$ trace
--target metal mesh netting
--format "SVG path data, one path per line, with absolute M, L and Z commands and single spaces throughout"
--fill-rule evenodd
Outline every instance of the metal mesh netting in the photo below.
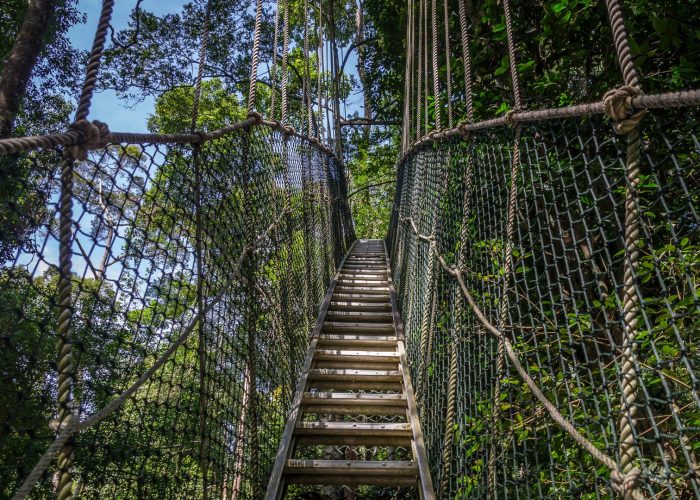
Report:
M 300 138 L 259 126 L 241 129 L 197 147 L 144 144 L 111 144 L 74 165 L 73 181 L 72 298 L 73 385 L 70 405 L 82 422 L 89 419 L 148 374 L 136 390 L 103 420 L 82 430 L 72 440 L 74 493 L 87 498 L 195 497 L 256 498 L 264 491 L 308 344 L 309 332 L 332 273 L 354 237 L 347 205 L 343 168 L 334 158 Z M 59 156 L 49 150 L 4 161 L 16 169 L 29 164 L 32 177 L 14 187 L 17 200 L 36 199 L 31 217 L 18 213 L 18 202 L 2 202 L 2 216 L 6 223 L 0 279 L 0 375 L 4 389 L 0 403 L 0 471 L 3 497 L 13 494 L 57 434 L 57 283 L 60 279 L 58 222 Z M 57 485 L 56 466 L 52 465 L 33 492 L 38 497 L 54 496 Z
M 483 498 L 491 494 L 510 497 L 599 498 L 613 496 L 609 469 L 596 461 L 556 424 L 506 359 L 506 369 L 501 373 L 498 400 L 494 402 L 498 340 L 490 334 L 461 294 L 457 281 L 441 266 L 426 239 L 418 238 L 411 222 L 423 236 L 435 236 L 437 252 L 454 268 L 462 248 L 464 282 L 488 320 L 509 338 L 523 366 L 552 403 L 597 448 L 615 458 L 619 453 L 621 412 L 622 280 L 624 262 L 625 138 L 616 135 L 603 117 L 584 117 L 522 125 L 513 246 L 513 270 L 508 278 L 506 318 L 499 313 L 504 295 L 508 202 L 514 130 L 507 126 L 472 132 L 468 139 L 448 139 L 418 148 L 399 164 L 398 185 L 389 237 L 394 275 L 405 325 L 407 347 L 434 482 L 441 498 Z M 634 367 L 639 379 L 634 445 L 645 493 L 655 498 L 687 498 L 700 496 L 696 457 L 700 447 L 700 371 L 698 274 L 700 267 L 699 170 L 698 113 L 668 109 L 648 115 L 642 126 L 643 162 L 638 204 L 642 215 L 641 258 L 634 282 L 641 309 Z M 450 367 L 453 360 L 456 390 L 452 452 L 443 456 L 450 391 Z M 489 487 L 488 461 L 495 458 L 494 486 Z

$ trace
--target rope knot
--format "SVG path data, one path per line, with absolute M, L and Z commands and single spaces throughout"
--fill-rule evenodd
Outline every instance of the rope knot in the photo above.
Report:
M 516 122 L 515 119 L 515 115 L 521 111 L 522 110 L 516 107 L 511 109 L 505 113 L 504 118 L 507 124 L 511 126 L 515 126 Z
M 107 124 L 96 120 L 92 122 L 83 119 L 72 123 L 69 127 L 69 131 L 76 132 L 80 137 L 79 143 L 66 148 L 67 152 L 76 160 L 81 161 L 87 159 L 87 152 L 92 149 L 98 149 L 106 142 L 110 132 Z
M 457 127 L 458 130 L 460 135 L 464 138 L 469 138 L 470 134 L 471 131 L 467 128 L 469 124 L 468 122 L 461 122 Z
M 282 128 L 282 132 L 286 135 L 295 135 L 296 133 L 296 131 L 294 127 L 290 125 L 280 127 Z
M 647 111 L 645 108 L 635 112 L 633 105 L 633 99 L 642 93 L 638 88 L 630 86 L 624 86 L 608 91 L 603 98 L 603 103 L 605 112 L 608 117 L 615 121 L 614 128 L 615 132 L 622 135 L 631 133 L 637 126 Z
M 255 111 L 250 111 L 248 114 L 248 118 L 249 118 L 253 119 L 255 124 L 259 124 L 263 121 L 263 117 L 262 116 L 259 112 Z
M 611 479 L 612 487 L 624 500 L 632 500 L 633 498 L 632 493 L 639 487 L 640 483 L 641 471 L 638 467 L 634 467 L 628 473 L 623 473 L 618 470 L 611 471 Z

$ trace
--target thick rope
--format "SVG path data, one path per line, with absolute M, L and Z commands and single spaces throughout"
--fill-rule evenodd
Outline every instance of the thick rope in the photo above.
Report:
M 442 496 L 446 495 L 449 487 L 452 458 L 452 449 L 454 437 L 454 425 L 456 409 L 458 373 L 459 342 L 463 333 L 463 321 L 464 307 L 462 293 L 457 293 L 455 297 L 454 324 L 451 339 L 450 349 L 447 404 L 445 426 L 445 434 L 443 442 L 443 459 L 440 489 Z M 468 229 L 468 222 L 471 215 L 471 195 L 474 177 L 473 161 L 469 150 L 466 160 L 465 185 L 462 204 L 462 215 L 460 227 L 459 247 L 457 253 L 456 268 L 462 270 L 467 255 Z
M 309 27 L 308 4 L 308 0 L 304 0 L 304 43 L 303 47 L 304 67 L 304 79 L 303 83 L 304 103 L 305 107 L 304 112 L 306 114 L 307 122 L 307 135 L 312 137 L 313 131 L 313 112 L 311 100 L 311 80 L 310 71 L 309 48 Z
M 283 125 L 287 125 L 288 105 L 288 86 L 289 72 L 288 68 L 289 34 L 289 0 L 284 0 L 283 23 L 283 46 L 282 65 L 281 88 L 281 109 L 280 120 Z
M 253 44 L 251 58 L 251 68 L 249 82 L 249 87 L 247 109 L 248 116 L 250 116 L 254 113 L 256 108 L 257 88 L 257 79 L 259 64 L 259 59 L 261 32 L 263 0 L 256 0 L 256 9 L 254 30 L 253 37 Z
M 59 434 L 64 428 L 68 428 L 79 418 L 74 409 L 72 392 L 75 381 L 75 368 L 72 347 L 72 289 L 73 195 L 74 159 L 66 152 L 61 165 L 61 182 L 59 262 L 60 273 L 57 296 L 59 311 L 57 332 L 58 344 L 57 368 L 58 374 L 58 409 L 57 430 Z M 73 497 L 73 485 L 72 468 L 74 457 L 74 450 L 72 440 L 66 440 L 64 445 L 58 451 L 57 471 L 58 475 L 57 496 L 61 500 Z
M 437 2 L 437 0 L 431 0 L 431 13 L 432 45 L 431 49 L 432 59 L 432 72 L 434 100 L 435 129 L 438 130 L 442 129 L 442 109 L 440 97 L 440 86 L 438 52 L 439 52 L 438 35 Z
M 635 430 L 636 424 L 639 377 L 636 366 L 635 339 L 638 330 L 639 308 L 639 296 L 635 280 L 640 254 L 639 250 L 641 226 L 639 211 L 638 188 L 641 182 L 640 174 L 641 144 L 639 129 L 639 123 L 645 111 L 634 112 L 631 105 L 632 97 L 641 93 L 640 81 L 632 59 L 621 6 L 619 0 L 606 0 L 607 7 L 618 58 L 624 81 L 626 87 L 607 93 L 604 99 L 605 111 L 616 123 L 615 128 L 616 132 L 627 135 L 626 169 L 627 181 L 625 200 L 625 228 L 624 241 L 625 253 L 623 287 L 623 331 L 624 335 L 621 366 L 622 415 L 619 424 L 620 429 L 619 444 L 620 467 L 623 474 L 631 474 L 636 468 Z M 626 487 L 623 496 L 636 499 L 645 498 L 639 487 L 640 474 L 636 474 L 633 480 L 623 483 Z
M 251 244 L 243 248 L 236 264 L 229 274 L 228 280 L 224 283 L 220 292 L 210 301 L 201 314 L 196 315 L 179 336 L 141 376 L 126 390 L 96 413 L 81 423 L 75 417 L 58 429 L 59 433 L 57 437 L 41 457 L 15 494 L 11 500 L 22 500 L 28 496 L 66 442 L 75 434 L 96 425 L 111 415 L 136 393 L 175 353 L 189 338 L 203 317 L 211 311 L 228 294 L 231 287 L 235 282 L 245 282 L 245 276 L 241 273 L 242 268 L 254 252 L 263 247 L 269 237 L 270 233 L 286 219 L 287 212 L 283 211 L 276 220 L 271 223 Z
M 422 136 L 422 129 L 423 111 L 422 107 L 423 101 L 423 79 L 424 57 L 423 49 L 424 47 L 424 18 L 425 0 L 419 0 L 419 16 L 418 23 L 419 27 L 418 32 L 418 50 L 417 83 L 416 121 L 416 140 Z
M 273 46 L 272 58 L 270 71 L 271 87 L 270 97 L 269 118 L 271 119 L 275 119 L 276 96 L 277 94 L 276 86 L 277 80 L 277 54 L 279 47 L 279 27 L 280 21 L 279 2 L 276 2 L 274 27 Z
M 481 310 L 465 284 L 462 271 L 450 266 L 442 255 L 436 251 L 436 257 L 443 269 L 458 282 L 462 294 L 469 304 L 473 312 L 489 333 L 503 342 L 505 354 L 520 377 L 534 395 L 543 406 L 554 423 L 567 433 L 584 449 L 595 459 L 611 471 L 611 484 L 614 490 L 628 500 L 630 492 L 630 486 L 636 483 L 640 473 L 639 469 L 634 468 L 627 472 L 623 472 L 614 459 L 600 450 L 589 440 L 580 433 L 577 428 L 561 414 L 554 404 L 550 402 L 544 393 L 537 385 L 522 364 L 510 340 L 503 331 L 492 324 Z M 400 222 L 407 224 L 418 239 L 426 242 L 437 249 L 437 242 L 434 236 L 421 234 L 418 230 L 412 218 L 403 218 Z
M 465 4 L 466 0 L 458 0 L 459 8 L 459 16 L 461 37 L 465 95 L 466 118 L 468 123 L 473 122 L 474 115 L 473 108 L 472 70 L 470 49 L 469 44 L 469 38 L 467 14 L 466 6 Z
M 512 22 L 512 18 L 510 0 L 503 0 L 503 5 L 505 20 L 507 38 L 508 54 L 511 77 L 512 88 L 514 96 L 514 106 L 516 110 L 520 110 L 523 106 L 519 80 L 517 69 L 516 52 Z
M 445 31 L 445 43 L 446 65 L 446 80 L 447 99 L 448 121 L 448 127 L 453 128 L 453 115 L 452 92 L 452 82 L 451 59 L 451 48 L 449 22 L 449 15 L 448 0 L 443 0 L 444 19 Z
M 196 130 L 199 113 L 201 94 L 201 89 L 204 69 L 206 61 L 206 54 L 208 43 L 208 39 L 210 26 L 211 6 L 211 0 L 208 0 L 206 5 L 203 25 L 200 40 L 198 67 L 195 83 L 190 133 L 194 134 Z
M 76 122 L 87 118 L 89 111 L 94 90 L 96 85 L 107 34 L 109 28 L 114 5 L 114 0 L 104 0 L 102 6 L 101 13 L 96 31 L 91 53 L 88 59 L 85 78 L 75 117 Z
M 516 124 L 511 162 L 510 181 L 508 204 L 506 236 L 506 245 L 504 255 L 503 277 L 499 317 L 499 328 L 501 329 L 508 323 L 510 278 L 513 268 L 513 253 L 515 229 L 517 194 L 517 181 L 520 174 L 520 143 L 521 126 Z M 506 375 L 504 335 L 498 341 L 493 401 L 492 405 L 493 435 L 488 463 L 488 470 L 489 490 L 495 499 L 497 486 L 496 457 L 500 432 L 500 400 L 501 378 Z M 514 106 L 516 110 L 522 109 L 522 98 L 517 70 L 516 49 L 515 45 L 510 4 L 510 0 L 503 0 L 511 81 L 514 97 Z M 508 121 L 512 113 L 505 117 Z

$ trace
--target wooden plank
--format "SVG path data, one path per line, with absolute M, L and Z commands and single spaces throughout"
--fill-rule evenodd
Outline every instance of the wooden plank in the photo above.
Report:
M 354 310 L 344 311 L 329 310 L 326 316 L 326 320 L 332 322 L 340 322 L 347 321 L 377 323 L 390 322 L 394 319 L 390 311 L 383 312 L 361 311 Z
M 288 460 L 284 471 L 285 477 L 290 483 L 301 484 L 326 484 L 356 486 L 361 485 L 406 486 L 415 486 L 418 472 L 416 463 L 412 461 L 357 461 L 335 460 L 298 460 Z
M 380 312 L 391 313 L 391 304 L 386 302 L 382 303 L 372 303 L 357 301 L 332 301 L 329 308 L 329 311 L 338 312 Z
M 326 321 L 323 325 L 322 330 L 324 332 L 360 333 L 370 334 L 373 333 L 394 334 L 394 326 L 390 323 L 371 323 L 349 322 L 330 322 Z
M 341 293 L 336 291 L 336 292 L 333 296 L 333 301 L 362 301 L 366 303 L 371 303 L 390 304 L 390 297 L 387 295 L 369 295 L 356 292 L 354 293 L 350 292 L 348 293 L 345 292 Z
M 348 369 L 312 369 L 309 369 L 309 380 L 344 380 L 346 379 L 371 382 L 369 381 L 387 382 L 402 381 L 402 372 L 398 370 L 370 370 Z
M 298 422 L 295 428 L 298 435 L 310 434 L 317 435 L 323 434 L 328 435 L 350 435 L 361 434 L 381 436 L 408 436 L 412 435 L 410 423 L 375 423 L 353 422 L 335 422 L 313 421 L 311 422 Z
M 307 352 L 302 370 L 302 374 L 297 384 L 295 395 L 283 434 L 265 495 L 266 500 L 277 500 L 281 498 L 283 488 L 282 477 L 285 465 L 292 452 L 292 443 L 295 424 L 302 414 L 301 409 L 301 403 L 307 382 L 307 378 L 311 365 L 316 347 L 317 339 L 313 337 L 318 335 L 325 320 L 325 316 L 335 288 L 335 278 L 329 285 L 326 295 L 318 314 L 312 335 L 312 339 Z M 348 253 L 355 247 L 354 241 Z M 343 259 L 338 267 L 340 269 L 344 261 Z M 339 272 L 335 272 L 337 277 Z
M 355 359 L 359 361 L 390 362 L 397 362 L 399 358 L 398 352 L 384 351 L 368 351 L 360 350 L 338 349 L 333 350 L 327 349 L 317 349 L 315 353 L 315 359 L 334 359 L 339 356 L 345 357 L 347 359 Z
M 313 402 L 317 402 L 321 404 L 326 401 L 361 401 L 365 403 L 372 402 L 376 404 L 391 405 L 401 405 L 405 404 L 406 396 L 402 394 L 387 394 L 365 393 L 360 393 L 352 392 L 348 393 L 332 392 L 305 392 L 303 398 L 309 402 L 306 404 L 313 404 Z

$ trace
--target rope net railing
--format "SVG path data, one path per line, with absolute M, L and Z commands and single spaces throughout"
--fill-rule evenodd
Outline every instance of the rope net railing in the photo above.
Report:
M 61 275 L 57 198 L 59 153 L 50 150 L 24 154 L 12 161 L 31 164 L 50 196 L 21 249 L 6 259 L 0 274 L 2 293 L 4 404 L 2 450 L 3 497 L 14 494 L 61 429 L 55 411 L 63 403 L 79 426 L 70 443 L 73 494 L 90 498 L 210 496 L 256 498 L 264 491 L 308 344 L 311 327 L 328 282 L 352 237 L 342 168 L 332 155 L 302 138 L 290 136 L 263 124 L 239 129 L 200 145 L 108 144 L 74 165 L 72 239 L 64 250 L 70 254 L 70 343 L 72 348 L 70 397 L 60 402 L 56 386 L 57 288 Z M 43 472 L 34 490 L 38 494 L 54 494 L 59 473 L 54 463 Z
M 619 1 L 605 1 L 610 24 L 605 23 L 605 9 L 582 8 L 577 12 L 585 27 L 563 22 L 562 30 L 592 31 L 590 66 L 565 68 L 547 50 L 558 43 L 531 32 L 532 22 L 551 23 L 557 6 L 519 4 L 515 12 L 509 3 L 459 2 L 459 36 L 450 38 L 450 22 L 431 0 L 408 1 L 407 59 L 402 156 L 397 165 L 397 188 L 388 238 L 394 278 L 405 327 L 407 349 L 434 484 L 439 498 L 700 498 L 698 347 L 700 304 L 698 297 L 698 136 L 700 91 L 667 86 L 653 76 L 646 96 L 633 60 Z M 548 71 L 562 76 L 559 108 L 542 98 Z M 502 48 L 499 68 L 481 66 L 496 45 Z M 545 78 L 519 80 L 534 64 L 544 64 Z M 622 84 L 614 84 L 604 69 L 617 62 L 622 71 Z M 511 100 L 494 116 L 507 74 Z M 636 27 L 650 24 L 635 10 Z M 482 15 L 502 21 L 498 26 L 483 21 Z M 590 97 L 590 89 L 603 89 L 601 98 Z M 572 103 L 570 96 L 583 96 L 585 104 Z M 545 108 L 524 109 L 544 101 Z
M 255 111 L 263 2 L 257 1 L 246 118 L 215 130 L 197 130 L 212 4 L 207 2 L 201 33 L 199 64 L 194 87 L 190 129 L 179 134 L 111 132 L 105 123 L 87 121 L 114 1 L 104 0 L 74 124 L 63 134 L 0 139 L 0 165 L 11 182 L 3 191 L 13 194 L 0 204 L 0 336 L 3 346 L 0 355 L 0 472 L 2 497 L 111 498 L 260 498 L 265 491 L 309 343 L 317 311 L 336 268 L 356 237 L 348 205 L 345 166 L 319 138 L 320 127 L 312 131 L 313 102 L 307 97 L 302 135 L 288 124 L 299 117 L 287 117 L 287 69 L 283 68 L 281 120 L 277 122 L 274 107 L 267 120 Z

